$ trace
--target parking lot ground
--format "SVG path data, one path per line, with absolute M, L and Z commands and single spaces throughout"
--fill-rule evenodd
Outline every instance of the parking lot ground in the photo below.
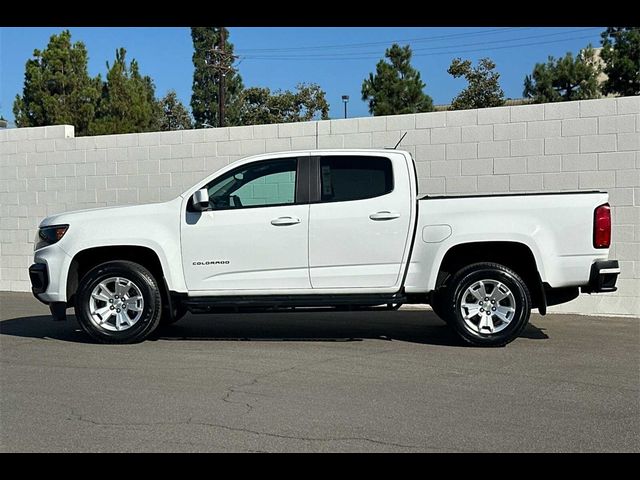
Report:
M 142 344 L 118 346 L 94 344 L 80 329 L 72 315 L 67 322 L 52 322 L 45 307 L 28 294 L 0 293 L 0 451 L 143 452 L 147 451 L 274 452 L 402 452 L 640 451 L 640 319 L 535 314 L 523 336 L 502 349 L 465 348 L 431 311 L 411 309 L 391 312 L 341 312 L 188 316 Z

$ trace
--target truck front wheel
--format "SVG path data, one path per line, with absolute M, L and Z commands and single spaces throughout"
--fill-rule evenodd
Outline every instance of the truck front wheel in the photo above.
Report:
M 134 343 L 143 341 L 155 330 L 159 323 L 162 314 L 160 290 L 154 277 L 146 268 L 133 262 L 125 261 L 111 261 L 96 266 L 85 275 L 80 282 L 76 297 L 75 308 L 76 317 L 84 330 L 97 341 L 104 343 Z
M 502 265 L 493 263 L 476 263 L 463 268 L 453 276 L 447 288 L 446 307 L 449 312 L 448 323 L 464 341 L 477 346 L 503 346 L 516 339 L 525 327 L 530 317 L 531 299 L 526 283 L 512 270 Z

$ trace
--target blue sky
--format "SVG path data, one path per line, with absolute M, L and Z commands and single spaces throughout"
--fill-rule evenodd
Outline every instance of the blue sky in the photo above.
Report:
M 574 54 L 589 43 L 599 47 L 601 27 L 383 27 L 305 27 L 293 28 L 271 27 L 230 27 L 230 37 L 240 58 L 236 64 L 246 86 L 265 86 L 273 89 L 292 89 L 300 82 L 316 82 L 326 91 L 331 107 L 330 116 L 335 119 L 343 116 L 342 94 L 350 95 L 349 117 L 369 116 L 366 103 L 361 100 L 360 91 L 363 81 L 393 41 L 411 45 L 414 51 L 413 65 L 419 70 L 426 85 L 425 92 L 432 96 L 436 104 L 447 104 L 465 85 L 464 79 L 453 79 L 446 71 L 452 59 L 458 56 L 476 61 L 483 56 L 489 56 L 496 62 L 501 84 L 507 98 L 521 98 L 524 75 L 530 73 L 535 63 L 545 61 L 548 55 L 560 56 L 570 51 Z M 126 47 L 128 59 L 137 58 L 143 74 L 151 75 L 155 82 L 157 95 L 162 96 L 170 89 L 175 89 L 180 99 L 188 106 L 190 99 L 193 68 L 191 59 L 193 48 L 188 27 L 70 27 L 73 41 L 84 41 L 89 53 L 89 73 L 93 75 L 106 72 L 105 62 L 114 60 L 116 47 Z M 0 114 L 9 120 L 13 120 L 12 105 L 16 94 L 22 91 L 25 63 L 35 48 L 44 49 L 51 35 L 62 31 L 64 27 L 0 28 Z

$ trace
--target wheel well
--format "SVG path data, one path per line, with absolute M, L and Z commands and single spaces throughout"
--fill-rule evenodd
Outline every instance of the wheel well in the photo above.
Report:
M 167 294 L 162 267 L 158 255 L 151 249 L 146 247 L 136 246 L 108 246 L 106 247 L 97 247 L 84 250 L 76 254 L 73 259 L 70 266 L 67 282 L 67 301 L 71 304 L 74 296 L 78 288 L 79 283 L 86 273 L 99 264 L 115 260 L 124 260 L 131 261 L 143 266 L 148 269 L 157 281 L 163 296 L 164 303 Z
M 539 306 L 543 301 L 542 285 L 534 256 L 529 247 L 521 243 L 513 242 L 475 242 L 456 245 L 448 250 L 441 263 L 436 282 L 436 289 L 446 284 L 449 277 L 464 267 L 473 263 L 484 262 L 491 262 L 501 264 L 511 269 L 520 275 L 529 289 L 534 307 Z

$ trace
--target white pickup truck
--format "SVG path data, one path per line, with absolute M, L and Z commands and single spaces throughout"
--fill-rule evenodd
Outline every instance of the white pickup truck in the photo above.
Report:
M 51 215 L 41 222 L 35 245 L 35 262 L 29 270 L 34 295 L 50 307 L 54 319 L 66 319 L 66 308 L 73 306 L 81 327 L 96 340 L 109 343 L 130 343 L 145 340 L 159 325 L 175 322 L 186 313 L 210 313 L 234 311 L 289 311 L 313 308 L 358 309 L 396 309 L 403 304 L 430 304 L 436 313 L 468 343 L 481 346 L 502 346 L 516 338 L 527 324 L 532 307 L 544 314 L 547 306 L 570 301 L 581 292 L 614 292 L 619 269 L 617 260 L 607 260 L 611 237 L 611 220 L 607 193 L 597 191 L 560 193 L 418 197 L 415 163 L 409 153 L 397 150 L 314 150 L 267 154 L 242 159 L 214 173 L 173 200 L 154 204 L 96 209 Z

